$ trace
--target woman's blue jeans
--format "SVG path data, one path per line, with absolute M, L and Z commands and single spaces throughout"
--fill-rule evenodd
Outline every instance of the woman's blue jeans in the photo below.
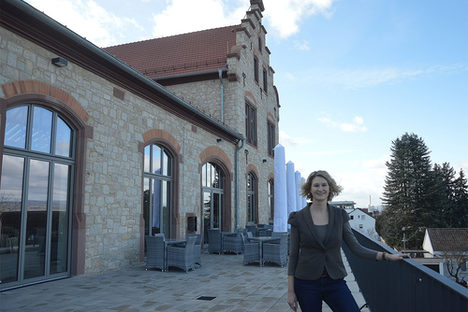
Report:
M 303 280 L 295 278 L 294 285 L 295 289 L 295 293 L 302 311 L 303 312 L 318 312 L 322 311 L 322 301 L 325 301 L 332 310 L 336 312 L 360 312 L 359 308 L 348 287 L 343 279 L 334 280 L 327 277 L 323 277 L 316 280 Z

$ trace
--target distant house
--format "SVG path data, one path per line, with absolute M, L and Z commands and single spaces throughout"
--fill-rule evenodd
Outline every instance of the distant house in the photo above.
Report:
M 355 201 L 332 201 L 328 204 L 344 209 L 347 212 L 350 218 L 349 222 L 352 228 L 362 233 L 363 234 L 376 240 L 379 240 L 379 236 L 375 229 L 375 219 L 369 212 L 368 214 L 368 209 L 355 208 Z
M 355 208 L 353 209 L 346 209 L 350 218 L 349 222 L 352 228 L 364 234 L 365 235 L 377 240 L 379 239 L 379 235 L 377 233 L 375 229 L 375 220 L 373 216 L 360 208 Z
M 423 242 L 423 249 L 428 252 L 425 256 L 425 258 L 432 258 L 439 259 L 439 271 L 444 276 L 450 277 L 447 266 L 450 258 L 464 257 L 465 263 L 461 265 L 459 276 L 461 278 L 468 279 L 468 275 L 466 259 L 468 259 L 468 228 L 428 228 L 426 230 Z
M 354 209 L 356 203 L 352 201 L 330 201 L 329 204 L 336 207 L 346 209 Z

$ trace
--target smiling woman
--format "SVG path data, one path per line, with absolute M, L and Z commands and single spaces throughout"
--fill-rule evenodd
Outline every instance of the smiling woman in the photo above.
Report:
M 347 274 L 341 256 L 341 246 L 344 241 L 355 254 L 362 258 L 369 260 L 387 260 L 396 261 L 408 256 L 401 254 L 388 254 L 366 248 L 359 244 L 354 235 L 348 222 L 349 217 L 345 210 L 327 204 L 334 196 L 339 194 L 341 189 L 330 175 L 326 171 L 320 170 L 311 173 L 302 188 L 302 194 L 311 201 L 306 207 L 299 211 L 290 214 L 288 223 L 291 224 L 290 253 L 288 268 L 288 303 L 293 311 L 297 311 L 298 302 L 303 312 L 320 311 L 324 300 L 333 311 L 351 311 L 356 312 L 360 311 L 344 279 Z

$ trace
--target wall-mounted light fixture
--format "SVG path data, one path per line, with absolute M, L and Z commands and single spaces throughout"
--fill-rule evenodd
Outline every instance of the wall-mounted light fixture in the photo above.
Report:
M 216 141 L 218 143 L 222 142 L 223 140 L 221 138 L 217 138 Z
M 61 57 L 55 57 L 57 58 L 52 58 L 52 61 L 51 59 L 52 64 L 58 67 L 63 67 L 67 66 L 68 63 L 67 60 Z

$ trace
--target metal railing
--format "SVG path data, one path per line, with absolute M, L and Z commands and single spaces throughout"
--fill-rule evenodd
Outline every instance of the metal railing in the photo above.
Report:
M 356 279 L 371 312 L 406 312 L 443 312 L 447 311 L 454 312 L 468 312 L 468 289 L 430 269 L 410 259 L 396 262 L 378 261 L 368 261 L 357 258 L 344 243 L 343 249 Z M 356 237 L 363 246 L 376 250 L 391 253 L 396 252 L 386 245 L 369 238 L 358 232 L 353 230 Z

